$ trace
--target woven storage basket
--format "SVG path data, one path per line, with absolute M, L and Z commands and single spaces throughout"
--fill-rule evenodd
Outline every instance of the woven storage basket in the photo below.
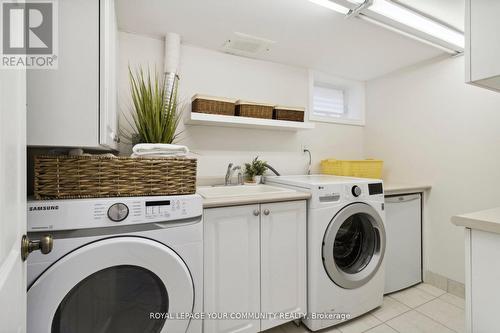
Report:
M 381 179 L 382 176 L 383 162 L 382 160 L 342 160 L 329 159 L 321 161 L 321 174 L 330 174 L 334 175 L 355 177 L 366 178 Z
M 273 111 L 274 105 L 242 101 L 240 100 L 236 102 L 236 115 L 238 116 L 255 118 L 272 119 L 273 117 Z
M 192 97 L 192 112 L 222 115 L 235 116 L 235 107 L 236 99 L 199 95 L 197 94 Z
M 175 195 L 194 194 L 196 190 L 196 169 L 197 163 L 196 159 L 182 157 L 154 158 L 139 158 L 119 157 L 115 158 L 96 156 L 67 156 L 45 155 L 35 157 L 35 178 L 34 191 L 36 199 L 68 199 L 106 197 L 144 196 L 167 195 Z
M 275 106 L 274 111 L 273 118 L 279 120 L 291 121 L 300 122 L 304 122 L 304 116 L 305 110 L 304 108 L 294 107 L 279 106 Z

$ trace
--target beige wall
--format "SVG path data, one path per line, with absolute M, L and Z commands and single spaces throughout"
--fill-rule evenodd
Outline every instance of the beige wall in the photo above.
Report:
M 460 282 L 464 282 L 464 238 L 463 229 L 454 226 L 449 222 L 452 215 L 493 207 L 500 205 L 500 195 L 497 187 L 500 183 L 500 94 L 464 84 L 464 57 L 443 59 L 404 70 L 367 83 L 367 116 L 364 137 L 365 154 L 385 159 L 385 178 L 393 181 L 415 183 L 430 183 L 433 187 L 428 202 L 425 226 L 425 264 L 427 269 Z
M 197 154 L 199 161 L 198 176 L 223 176 L 228 162 L 242 164 L 257 155 L 266 160 L 284 174 L 300 174 L 305 172 L 307 157 L 302 152 L 302 146 L 306 145 L 313 153 L 313 168 L 317 170 L 320 160 L 327 157 L 348 158 L 363 158 L 363 127 L 320 123 L 316 123 L 316 129 L 307 131 L 290 132 L 234 128 L 195 126 L 187 127 L 181 126 L 185 131 L 179 143 L 186 145 Z M 181 49 L 180 92 L 183 99 L 189 101 L 193 94 L 198 93 L 238 98 L 296 106 L 306 106 L 308 102 L 308 90 L 309 78 L 307 69 L 240 57 L 190 46 L 183 45 Z M 119 97 L 122 111 L 127 112 L 129 101 L 127 66 L 140 64 L 156 68 L 161 72 L 163 67 L 163 40 L 120 32 Z M 122 146 L 122 153 L 128 153 L 130 147 Z M 122 118 L 121 124 L 125 124 Z

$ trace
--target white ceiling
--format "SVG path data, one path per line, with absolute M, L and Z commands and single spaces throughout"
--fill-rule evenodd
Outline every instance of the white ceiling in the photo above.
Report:
M 225 41 L 238 32 L 276 41 L 270 51 L 259 57 L 266 60 L 312 68 L 343 77 L 361 80 L 367 80 L 433 57 L 442 54 L 442 51 L 359 19 L 346 19 L 341 15 L 305 0 L 117 0 L 118 25 L 121 30 L 141 34 L 161 36 L 166 32 L 177 32 L 182 36 L 183 42 L 211 49 L 219 50 Z M 406 0 L 402 2 L 435 2 L 450 3 L 458 0 Z

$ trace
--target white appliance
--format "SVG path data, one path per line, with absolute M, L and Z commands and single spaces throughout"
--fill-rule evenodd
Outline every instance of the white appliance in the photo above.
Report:
M 28 332 L 70 332 L 74 333 L 103 332 L 181 332 L 202 333 L 201 321 L 190 318 L 192 314 L 202 312 L 203 236 L 203 227 L 201 222 L 202 202 L 198 195 L 181 196 L 169 196 L 41 201 L 28 201 L 28 230 L 30 239 L 35 240 L 49 234 L 53 236 L 53 251 L 46 255 L 34 251 L 28 258 Z M 176 314 L 186 314 L 185 318 L 166 318 L 165 313 Z
M 307 223 L 308 241 L 308 303 L 308 315 L 304 322 L 312 331 L 318 330 L 341 323 L 345 319 L 351 319 L 361 315 L 381 305 L 383 301 L 384 285 L 384 255 L 385 251 L 384 198 L 382 181 L 378 180 L 361 179 L 323 175 L 310 175 L 306 176 L 294 176 L 266 177 L 266 183 L 273 184 L 310 192 L 312 196 L 308 203 L 308 219 Z
M 386 226 L 387 242 L 385 260 L 385 269 L 386 273 L 385 284 L 385 293 L 391 293 L 411 286 L 422 282 L 422 240 L 421 217 L 421 194 L 410 194 L 408 195 L 402 195 L 386 197 Z

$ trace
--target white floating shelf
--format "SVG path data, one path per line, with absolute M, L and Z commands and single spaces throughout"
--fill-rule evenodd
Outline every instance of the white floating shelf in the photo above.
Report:
M 199 113 L 190 113 L 185 121 L 185 124 L 190 125 L 212 126 L 248 128 L 261 129 L 293 131 L 311 129 L 315 128 L 315 124 L 308 122 L 299 122 L 268 119 L 252 118 L 248 117 L 232 116 L 218 115 Z

